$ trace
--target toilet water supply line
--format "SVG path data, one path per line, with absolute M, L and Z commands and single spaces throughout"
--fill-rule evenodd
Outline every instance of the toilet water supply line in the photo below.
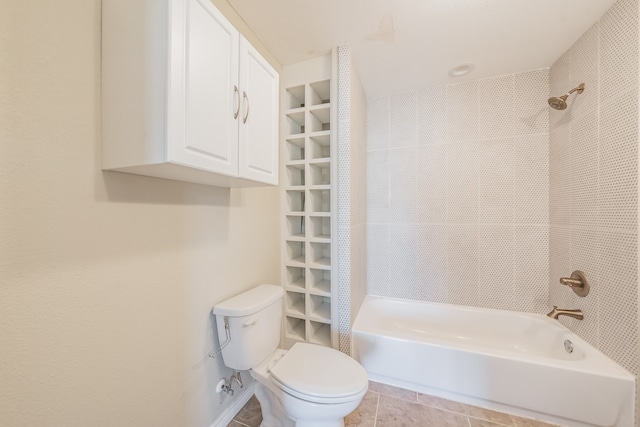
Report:
M 231 340 L 229 323 L 228 321 L 228 317 L 224 315 L 224 326 L 226 335 L 226 339 L 224 343 L 222 344 L 218 350 L 213 353 L 209 353 L 208 357 L 214 358 L 219 354 L 222 352 L 222 351 Z
M 216 393 L 224 392 L 233 396 L 234 392 L 232 388 L 232 384 L 234 379 L 242 389 L 243 385 L 240 372 L 234 370 L 229 380 L 222 378 L 218 383 L 216 389 Z M 224 325 L 226 338 L 224 343 L 220 347 L 217 351 L 208 355 L 209 357 L 214 358 L 226 347 L 231 340 L 229 321 L 227 316 L 224 316 Z

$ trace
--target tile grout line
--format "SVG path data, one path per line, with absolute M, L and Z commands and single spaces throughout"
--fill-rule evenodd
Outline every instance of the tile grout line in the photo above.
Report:
M 377 425 L 377 417 L 379 405 L 380 399 L 380 393 L 376 393 L 377 395 L 376 408 L 374 416 L 374 427 L 378 426 Z

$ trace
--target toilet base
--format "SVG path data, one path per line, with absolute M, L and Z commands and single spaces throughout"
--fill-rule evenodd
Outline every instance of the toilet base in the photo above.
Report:
M 277 397 L 270 389 L 256 380 L 255 387 L 255 394 L 260 404 L 263 418 L 260 427 L 344 427 L 344 418 L 325 418 L 318 420 L 301 419 L 293 420 L 286 415 L 287 413 L 280 398 Z M 285 403 L 291 404 L 295 398 L 284 394 Z

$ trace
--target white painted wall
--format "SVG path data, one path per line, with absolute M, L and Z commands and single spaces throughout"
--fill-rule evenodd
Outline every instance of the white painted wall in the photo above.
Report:
M 221 399 L 214 391 L 216 381 L 230 372 L 219 361 L 207 357 L 215 341 L 210 310 L 215 303 L 262 282 L 279 283 L 279 198 L 278 188 L 231 190 L 100 171 L 100 0 L 63 0 L 55 2 L 8 0 L 0 3 L 0 328 L 0 425 L 95 426 L 208 426 L 239 397 Z M 225 1 L 217 1 L 228 15 L 231 9 Z M 255 44 L 258 40 L 239 26 Z M 244 24 L 237 17 L 229 16 L 234 23 Z

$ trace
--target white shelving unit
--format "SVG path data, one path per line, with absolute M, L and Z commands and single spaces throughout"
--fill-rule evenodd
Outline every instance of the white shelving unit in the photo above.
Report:
M 291 73 L 292 77 L 287 80 L 287 71 L 283 69 L 282 118 L 281 126 L 282 144 L 281 150 L 283 167 L 282 180 L 283 221 L 283 280 L 285 291 L 285 308 L 283 328 L 283 343 L 286 349 L 296 342 L 305 341 L 332 347 L 337 347 L 336 327 L 332 307 L 333 296 L 332 279 L 332 230 L 335 226 L 331 203 L 333 190 L 332 111 L 331 65 L 321 79 L 323 62 L 319 62 L 321 72 L 304 72 L 310 68 L 305 65 Z

